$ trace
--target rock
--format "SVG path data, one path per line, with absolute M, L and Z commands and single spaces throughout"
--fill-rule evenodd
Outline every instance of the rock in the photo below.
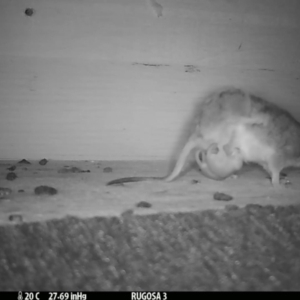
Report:
M 222 193 L 216 192 L 214 195 L 214 200 L 221 201 L 229 201 L 233 200 L 233 197 L 224 193 Z
M 14 165 L 8 168 L 7 169 L 7 170 L 12 171 L 14 171 L 16 168 L 16 166 Z
M 48 161 L 47 159 L 43 159 L 39 161 L 39 164 L 42 165 L 46 165 Z
M 152 204 L 148 202 L 144 201 L 142 201 L 136 204 L 136 206 L 140 208 L 148 208 L 152 207 Z
M 198 180 L 193 179 L 191 182 L 193 184 L 199 184 L 201 182 Z
M 17 175 L 13 172 L 9 172 L 6 177 L 7 180 L 11 181 L 16 179 L 17 177 Z
M 22 159 L 22 160 L 17 163 L 19 164 L 32 164 L 30 162 L 25 159 Z
M 109 173 L 113 171 L 111 167 L 105 167 L 103 170 L 104 173 Z
M 23 221 L 23 216 L 20 214 L 10 214 L 8 220 L 9 218 L 9 221 L 17 223 L 22 223 Z
M 57 194 L 58 191 L 54 188 L 49 186 L 38 186 L 40 187 L 36 187 L 34 191 L 36 195 L 43 195 L 41 194 L 53 195 Z

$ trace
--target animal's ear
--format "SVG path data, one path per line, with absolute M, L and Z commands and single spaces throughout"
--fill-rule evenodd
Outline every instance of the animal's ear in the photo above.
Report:
M 199 152 L 198 156 L 200 161 L 203 162 L 203 153 L 201 152 Z

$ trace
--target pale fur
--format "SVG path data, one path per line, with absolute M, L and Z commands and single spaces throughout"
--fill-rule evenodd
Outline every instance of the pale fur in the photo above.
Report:
M 274 104 L 238 89 L 232 88 L 212 94 L 203 102 L 197 110 L 191 134 L 183 148 L 170 175 L 164 178 L 160 177 L 128 177 L 111 181 L 107 185 L 150 180 L 159 180 L 172 181 L 180 174 L 191 151 L 196 149 L 196 161 L 202 169 L 204 175 L 214 179 L 225 178 L 231 175 L 233 170 L 238 169 L 242 162 L 251 162 L 261 164 L 271 176 L 273 186 L 279 186 L 279 174 L 282 169 L 289 166 L 300 167 L 300 125 L 290 113 Z M 212 150 L 212 144 L 216 144 L 219 150 L 217 154 L 207 152 L 208 149 Z M 204 161 L 199 160 L 199 153 L 204 153 Z
M 206 151 L 197 151 L 195 157 L 196 161 L 202 172 L 206 177 L 217 180 L 223 180 L 228 177 L 232 175 L 243 167 L 243 159 L 240 150 L 237 148 L 233 149 L 229 155 L 221 148 L 215 143 L 212 143 Z
M 222 147 L 228 155 L 232 154 L 232 150 L 236 148 L 240 149 L 240 154 L 244 162 L 252 162 L 260 164 L 270 173 L 273 185 L 279 185 L 279 174 L 282 169 L 289 166 L 300 166 L 300 124 L 285 110 L 267 101 L 237 89 L 232 88 L 212 95 L 202 104 L 196 116 L 194 129 L 188 141 L 183 148 L 172 172 L 165 180 L 172 181 L 179 175 L 183 168 L 189 154 L 195 148 L 200 151 L 207 150 L 212 143 L 217 143 L 219 147 Z

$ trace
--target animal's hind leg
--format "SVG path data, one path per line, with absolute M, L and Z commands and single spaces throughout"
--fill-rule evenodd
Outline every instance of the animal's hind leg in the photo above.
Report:
M 190 153 L 194 148 L 198 148 L 203 149 L 203 147 L 204 143 L 202 138 L 198 137 L 192 136 L 185 145 L 181 152 L 174 168 L 171 174 L 165 178 L 166 179 L 164 180 L 169 182 L 173 180 L 179 175 L 182 170 L 184 166 L 188 156 Z
M 276 157 L 272 157 L 267 163 L 267 165 L 263 167 L 269 172 L 269 173 L 271 177 L 271 180 L 273 187 L 278 188 L 281 186 L 280 181 L 280 173 L 283 168 L 280 158 Z
M 273 187 L 277 188 L 280 187 L 280 173 L 277 169 L 276 171 L 272 171 L 271 176 L 271 180 Z

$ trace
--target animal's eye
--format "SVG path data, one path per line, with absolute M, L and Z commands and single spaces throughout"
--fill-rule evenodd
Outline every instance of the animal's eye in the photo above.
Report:
M 202 152 L 199 152 L 199 159 L 202 163 L 203 161 L 203 157 Z
M 211 145 L 209 149 L 209 152 L 213 154 L 217 154 L 219 152 L 219 148 L 217 144 L 215 143 Z

